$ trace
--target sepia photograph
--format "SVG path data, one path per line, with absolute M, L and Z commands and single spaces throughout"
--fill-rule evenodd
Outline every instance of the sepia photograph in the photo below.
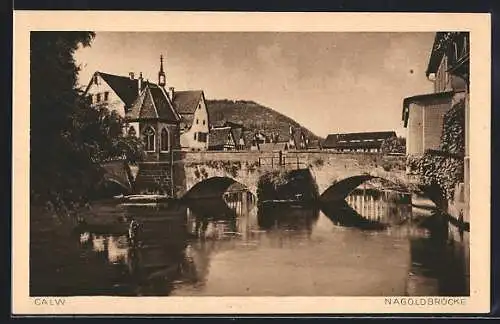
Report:
M 167 31 L 81 29 L 29 30 L 29 151 L 28 247 L 29 278 L 23 278 L 33 305 L 60 308 L 73 297 L 385 297 L 385 306 L 406 303 L 392 296 L 408 297 L 407 303 L 456 306 L 471 296 L 470 231 L 480 216 L 471 209 L 471 32 L 467 29 L 440 29 L 419 31 Z

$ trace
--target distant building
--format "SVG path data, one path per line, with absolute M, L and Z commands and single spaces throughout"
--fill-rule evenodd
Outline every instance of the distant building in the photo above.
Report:
M 210 124 L 211 129 L 230 127 L 235 144 L 235 150 L 244 150 L 248 148 L 247 137 L 249 136 L 245 136 L 246 131 L 243 125 L 241 124 L 223 120 L 219 120 Z
M 208 150 L 225 151 L 230 151 L 236 149 L 236 144 L 235 140 L 233 136 L 232 128 L 228 126 L 229 127 L 223 127 L 211 128 L 208 139 Z
M 320 140 L 309 140 L 307 145 L 307 149 L 312 150 L 321 150 L 321 144 Z
M 289 148 L 289 143 L 287 142 L 280 142 L 276 143 L 263 143 L 258 146 L 259 151 L 266 152 L 283 152 L 288 150 Z
M 323 149 L 331 150 L 341 152 L 380 152 L 381 146 L 384 140 L 396 136 L 395 131 L 386 131 L 382 132 L 365 132 L 351 133 L 329 134 L 325 140 L 321 145 Z
M 303 150 L 307 149 L 308 141 L 307 137 L 302 128 L 298 127 L 289 126 L 289 133 L 288 148 L 291 150 Z

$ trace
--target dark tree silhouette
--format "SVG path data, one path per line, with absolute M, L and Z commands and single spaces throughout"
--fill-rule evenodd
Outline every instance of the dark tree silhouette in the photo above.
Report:
M 89 194 L 102 177 L 99 162 L 113 156 L 128 155 L 138 158 L 140 148 L 139 141 L 123 137 L 121 132 L 122 122 L 120 117 L 104 108 L 92 109 L 82 95 L 82 91 L 76 87 L 79 68 L 75 63 L 74 54 L 79 47 L 90 46 L 95 34 L 91 32 L 32 32 L 30 42 L 30 156 L 30 188 L 32 201 L 36 203 L 49 201 L 58 205 L 82 201 Z

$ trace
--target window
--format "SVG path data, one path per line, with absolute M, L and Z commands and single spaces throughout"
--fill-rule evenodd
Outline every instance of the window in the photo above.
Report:
M 203 119 L 202 124 L 205 125 L 206 123 L 205 119 L 204 121 Z
M 146 151 L 152 152 L 150 151 L 155 151 L 155 133 L 152 127 L 150 126 L 149 126 L 145 129 L 144 134 L 145 148 L 145 152 Z
M 198 141 L 201 142 L 206 142 L 207 140 L 207 133 L 200 133 L 202 132 L 198 133 Z
M 96 95 L 96 101 L 98 104 L 101 100 L 101 95 L 102 94 L 98 93 Z
M 200 123 L 199 122 L 198 118 L 197 120 L 196 118 L 196 124 Z
M 104 101 L 107 101 L 109 97 L 109 92 L 105 91 L 107 92 L 104 92 Z
M 197 138 L 197 133 L 194 133 L 194 140 L 198 139 Z
M 161 132 L 161 151 L 169 151 L 169 135 L 167 129 L 163 128 Z
M 128 135 L 131 136 L 136 136 L 136 131 L 134 127 L 132 126 L 131 126 L 128 131 Z

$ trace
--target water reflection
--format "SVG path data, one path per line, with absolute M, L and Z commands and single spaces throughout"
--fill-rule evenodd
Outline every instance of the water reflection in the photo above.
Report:
M 416 226 L 415 217 L 406 195 L 392 192 L 379 192 L 359 189 L 354 191 L 342 203 L 323 205 L 319 207 L 256 206 L 250 193 L 234 192 L 221 199 L 199 199 L 186 205 L 176 204 L 159 208 L 143 207 L 111 207 L 109 202 L 94 208 L 101 218 L 137 219 L 144 227 L 139 246 L 131 246 L 121 222 L 92 231 L 90 227 L 75 237 L 79 255 L 84 262 L 75 268 L 74 276 L 86 277 L 85 285 L 73 287 L 75 294 L 98 294 L 139 296 L 190 295 L 249 295 L 322 295 L 367 296 L 407 294 L 464 294 L 469 292 L 462 279 L 465 263 L 461 255 L 463 247 L 449 245 L 427 229 Z
M 343 201 L 332 203 L 323 203 L 321 207 L 325 214 L 335 225 L 349 227 L 354 227 L 367 230 L 381 230 L 400 225 L 411 219 L 411 205 L 407 203 L 409 197 L 405 194 L 396 192 L 356 189 Z

